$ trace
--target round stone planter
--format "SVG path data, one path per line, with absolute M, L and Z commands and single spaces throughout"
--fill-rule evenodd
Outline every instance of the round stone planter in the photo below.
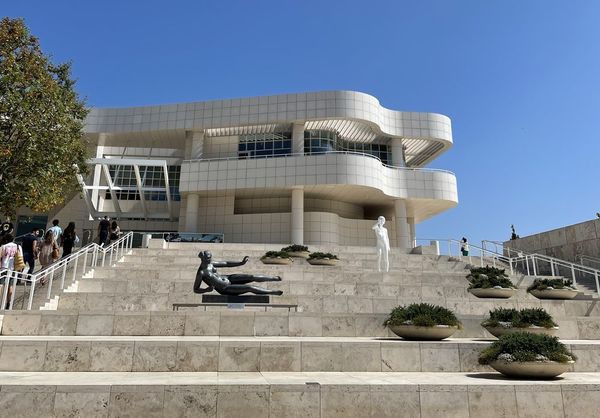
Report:
M 497 360 L 490 363 L 490 366 L 505 376 L 523 378 L 539 378 L 546 379 L 553 378 L 569 370 L 570 366 L 574 363 L 573 361 L 566 363 L 560 363 L 552 361 L 542 362 L 508 362 L 500 360 Z
M 260 259 L 264 264 L 289 265 L 293 263 L 293 260 L 289 258 L 278 258 L 264 257 Z
M 449 337 L 457 331 L 458 327 L 456 326 L 438 325 L 431 327 L 408 325 L 387 325 L 394 334 L 405 339 L 416 340 L 441 340 Z
M 287 252 L 290 257 L 302 258 L 306 259 L 308 258 L 310 253 L 307 251 L 299 251 L 295 252 Z
M 335 266 L 337 265 L 339 260 L 335 259 L 309 259 L 311 258 L 307 259 L 308 263 L 312 265 L 329 266 Z
M 528 292 L 539 299 L 561 299 L 563 300 L 568 299 L 572 299 L 578 295 L 579 291 L 572 289 L 566 288 L 561 289 L 557 289 L 531 290 Z
M 517 293 L 517 289 L 511 288 L 472 288 L 467 290 L 475 296 L 479 298 L 497 298 L 506 299 L 511 297 Z
M 559 328 L 557 327 L 548 328 L 540 327 L 529 327 L 525 328 L 511 327 L 498 327 L 484 326 L 485 329 L 491 334 L 496 337 L 499 337 L 506 334 L 517 332 L 528 332 L 536 334 L 545 334 L 553 336 L 556 334 Z

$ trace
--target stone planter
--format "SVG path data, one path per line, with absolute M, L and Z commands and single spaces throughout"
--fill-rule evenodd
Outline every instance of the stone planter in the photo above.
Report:
M 499 298 L 506 299 L 511 297 L 517 293 L 517 289 L 511 288 L 472 288 L 467 290 L 475 296 L 479 298 Z
M 316 259 L 312 258 L 314 259 L 307 259 L 308 263 L 312 265 L 331 266 L 336 266 L 339 260 L 335 259 Z
M 291 265 L 293 262 L 293 260 L 289 258 L 278 258 L 264 257 L 260 259 L 264 264 L 287 265 Z
M 523 378 L 539 378 L 546 379 L 553 378 L 563 373 L 568 371 L 574 362 L 560 363 L 552 361 L 540 362 L 508 362 L 500 360 L 497 360 L 490 363 L 490 366 L 505 376 Z
M 416 340 L 441 340 L 449 337 L 456 332 L 458 328 L 457 326 L 437 325 L 432 327 L 428 327 L 411 325 L 387 325 L 394 334 L 405 339 Z
M 553 336 L 556 334 L 559 328 L 557 327 L 548 328 L 531 326 L 526 328 L 510 327 L 497 327 L 485 326 L 484 328 L 491 334 L 496 337 L 499 337 L 506 334 L 517 332 L 528 332 L 538 334 L 545 334 Z
M 557 289 L 531 290 L 528 292 L 539 299 L 561 299 L 563 300 L 568 299 L 572 299 L 578 295 L 579 291 L 572 289 L 566 288 L 561 289 Z
M 290 257 L 292 257 L 308 259 L 310 253 L 308 252 L 310 251 L 300 251 L 296 252 L 287 252 Z

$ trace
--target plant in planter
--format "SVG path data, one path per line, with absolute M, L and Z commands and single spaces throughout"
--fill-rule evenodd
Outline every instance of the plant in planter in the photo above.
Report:
M 288 265 L 294 261 L 290 257 L 288 253 L 281 251 L 268 251 L 261 257 L 261 261 L 265 264 L 269 264 Z
M 309 256 L 309 254 L 308 247 L 306 246 L 294 244 L 292 245 L 291 245 L 281 249 L 281 251 L 288 253 L 289 256 L 292 257 L 305 258 L 306 260 Z
M 489 312 L 490 316 L 480 324 L 493 335 L 499 337 L 505 334 L 522 331 L 552 335 L 558 330 L 558 326 L 553 320 L 551 315 L 541 308 L 529 308 L 518 310 L 511 308 L 507 309 L 503 308 L 497 308 Z
M 406 339 L 429 340 L 441 340 L 450 336 L 459 329 L 462 325 L 453 312 L 443 307 L 424 303 L 400 306 L 393 309 L 389 317 L 383 324 L 397 335 Z
M 334 266 L 338 264 L 339 258 L 335 255 L 330 253 L 314 252 L 309 255 L 307 262 L 313 265 L 319 265 Z
M 475 296 L 481 298 L 509 298 L 516 293 L 516 288 L 505 273 L 506 270 L 487 266 L 486 267 L 470 268 L 470 274 L 466 276 L 470 283 L 468 290 L 471 293 Z
M 579 293 L 574 286 L 571 279 L 556 278 L 552 279 L 535 279 L 532 285 L 527 288 L 528 292 L 539 299 L 572 299 Z
M 535 334 L 527 332 L 516 332 L 501 336 L 498 341 L 493 342 L 490 346 L 482 350 L 479 357 L 479 363 L 489 365 L 504 375 L 514 377 L 547 378 L 555 377 L 567 371 L 576 359 L 576 356 L 569 352 L 565 345 L 559 342 L 558 338 L 543 334 Z

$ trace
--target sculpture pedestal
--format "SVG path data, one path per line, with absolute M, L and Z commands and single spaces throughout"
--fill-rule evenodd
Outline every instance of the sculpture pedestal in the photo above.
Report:
M 207 294 L 202 296 L 202 303 L 216 303 L 237 304 L 248 304 L 252 303 L 261 304 L 269 304 L 269 295 L 225 295 Z

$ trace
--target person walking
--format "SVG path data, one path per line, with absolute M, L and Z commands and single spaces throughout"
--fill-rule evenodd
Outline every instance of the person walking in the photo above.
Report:
M 62 242 L 61 241 L 61 237 L 63 233 L 62 229 L 59 225 L 59 220 L 55 218 L 52 222 L 53 226 L 47 230 L 52 231 L 54 239 L 57 244 Z
M 5 244 L 0 247 L 0 268 L 6 269 L 0 281 L 1 286 L 0 289 L 0 299 L 4 291 L 4 286 L 8 286 L 6 305 L 8 308 L 15 287 L 11 283 L 10 278 L 11 280 L 12 271 L 21 271 L 24 267 L 22 248 L 14 242 L 14 236 L 9 233 L 4 235 Z
M 109 218 L 105 215 L 102 220 L 100 222 L 98 226 L 98 234 L 99 240 L 98 244 L 101 246 L 105 245 L 108 239 L 109 235 L 110 226 Z
M 37 258 L 39 249 L 37 243 L 38 245 L 39 232 L 39 228 L 33 227 L 31 232 L 25 235 L 22 240 L 22 248 L 24 261 L 29 265 L 29 270 L 28 268 L 27 274 L 33 274 L 35 266 L 35 259 Z
M 57 260 L 59 259 L 60 255 L 59 248 L 54 238 L 52 231 L 48 230 L 45 235 L 43 243 L 39 252 L 39 260 L 43 270 L 48 267 Z M 47 277 L 45 276 L 39 281 L 42 286 L 47 283 Z
M 117 222 L 113 220 L 111 225 L 109 238 L 111 243 L 112 242 L 118 240 L 121 233 L 120 231 L 120 227 L 118 226 Z
M 65 229 L 62 236 L 62 245 L 63 249 L 62 258 L 64 258 L 69 255 L 70 255 L 78 237 L 77 236 L 74 222 L 69 222 L 68 226 Z

